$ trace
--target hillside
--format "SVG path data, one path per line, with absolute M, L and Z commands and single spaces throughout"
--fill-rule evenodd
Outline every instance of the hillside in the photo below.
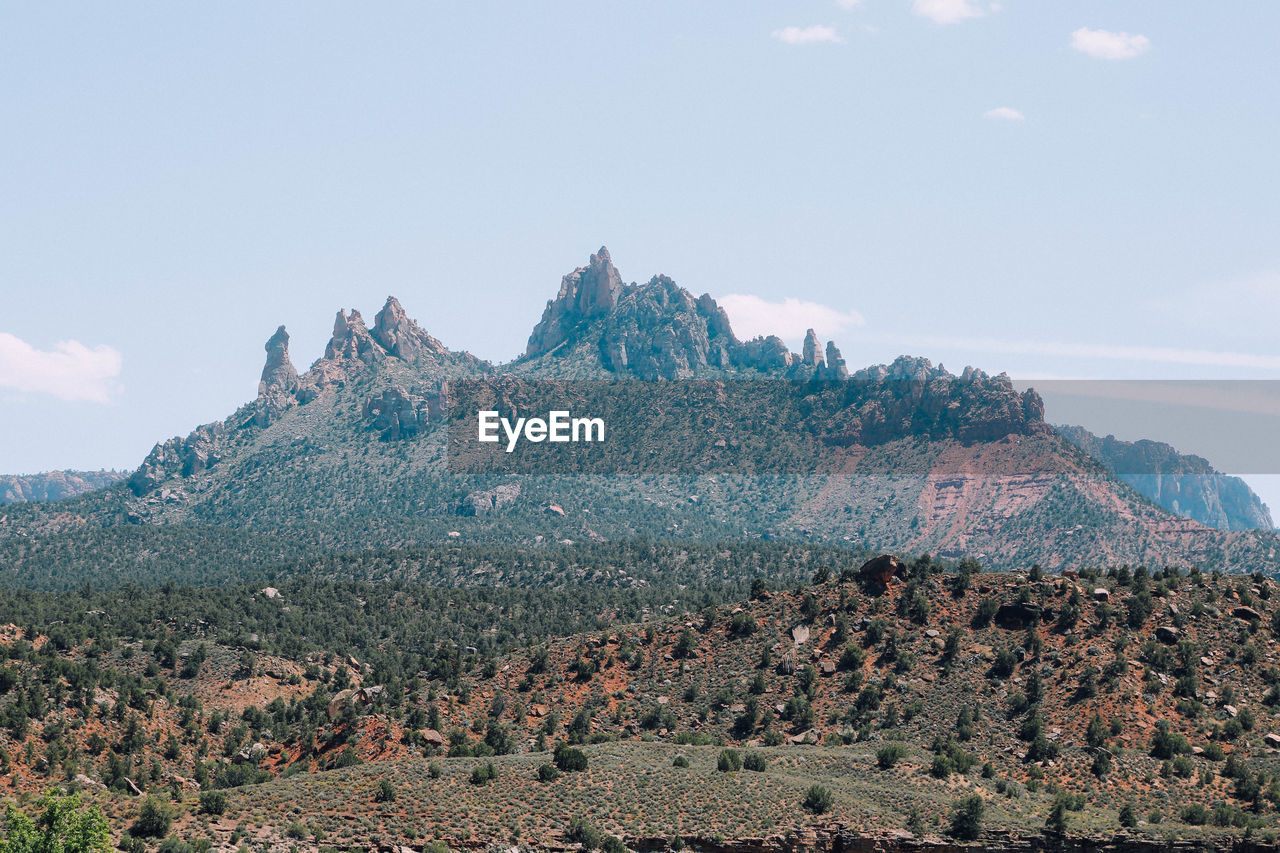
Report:
M 165 578 L 225 583 L 259 576 L 264 566 L 306 563 L 339 553 L 461 544 L 533 547 L 639 539 L 703 542 L 779 540 L 975 557 L 991 568 L 1076 567 L 1126 562 L 1272 572 L 1280 559 L 1274 531 L 1220 531 L 1170 512 L 1139 493 L 1047 426 L 1035 391 L 1017 392 L 1008 378 L 967 367 L 959 376 L 918 357 L 850 372 L 837 348 L 809 336 L 801 353 L 789 353 L 776 337 L 739 341 L 714 299 L 694 296 L 661 275 L 643 284 L 624 284 L 605 249 L 564 279 L 519 360 L 501 367 L 447 347 L 410 318 L 392 297 L 367 326 L 358 311 L 339 311 L 324 356 L 302 373 L 293 367 L 283 327 L 268 339 L 258 396 L 227 418 L 158 444 L 123 485 L 49 505 L 14 505 L 0 516 L 0 580 L 47 587 Z M 532 387 L 535 401 L 571 393 L 612 404 L 621 438 L 595 468 L 580 469 L 553 455 L 532 469 L 459 467 L 450 443 L 463 389 L 518 399 Z
M 78 624 L 52 625 L 57 614 L 83 608 L 105 593 L 11 599 L 8 609 L 41 616 L 52 628 L 6 631 L 1 708 L 5 765 L 16 790 L 35 790 L 55 779 L 71 779 L 126 826 L 145 792 L 174 800 L 175 832 L 228 849 L 241 841 L 364 849 L 370 839 L 424 850 L 434 838 L 454 848 L 518 841 L 539 849 L 574 844 L 586 827 L 622 838 L 634 850 L 686 843 L 790 849 L 803 837 L 944 838 L 957 800 L 981 797 L 987 842 L 1041 835 L 1056 805 L 1069 835 L 1101 836 L 1124 829 L 1136 840 L 1274 838 L 1280 804 L 1278 587 L 1269 579 L 1124 568 L 1062 577 L 945 571 L 926 557 L 905 564 L 886 557 L 865 564 L 819 560 L 813 582 L 777 588 L 760 573 L 748 601 L 601 601 L 615 623 L 531 622 L 523 614 L 557 610 L 556 598 L 500 591 L 434 594 L 409 584 L 289 584 L 213 595 L 173 587 L 164 596 L 101 599 Z M 555 772 L 553 751 L 559 743 L 579 744 L 588 767 Z M 492 625 L 518 625 L 522 639 L 468 649 Z M 814 784 L 831 796 L 821 813 L 800 806 Z M 448 612 L 455 627 L 421 633 Z

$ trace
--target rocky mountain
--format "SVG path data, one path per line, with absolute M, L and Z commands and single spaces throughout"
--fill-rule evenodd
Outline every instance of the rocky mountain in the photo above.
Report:
M 129 473 L 111 470 L 89 471 L 64 470 L 28 475 L 0 475 L 0 504 L 5 504 L 36 501 L 55 501 L 79 495 L 107 487 L 127 477 Z
M 446 347 L 389 298 L 369 327 L 357 310 L 339 311 L 324 355 L 303 372 L 293 367 L 284 328 L 269 336 L 258 396 L 227 418 L 157 444 L 128 481 L 129 488 L 61 502 L 55 512 L 23 506 L 0 517 L 0 565 L 28 584 L 62 586 L 86 576 L 108 584 L 126 578 L 244 578 L 342 553 L 388 548 L 491 544 L 533 549 L 640 537 L 695 542 L 782 540 L 975 558 L 996 567 L 1176 564 L 1271 572 L 1280 560 L 1274 532 L 1218 530 L 1151 502 L 1045 424 L 1039 395 L 1016 392 L 1008 378 L 967 367 L 959 376 L 914 356 L 850 372 L 836 346 L 809 333 L 799 354 L 774 337 L 738 340 L 724 312 L 709 295 L 695 297 L 665 276 L 626 285 L 604 247 L 563 279 L 518 360 L 501 366 Z M 567 393 L 610 397 L 622 440 L 610 450 L 628 463 L 613 469 L 468 469 L 450 454 L 450 404 L 476 385 L 495 395 Z M 662 417 L 678 419 L 677 431 L 651 429 Z
M 654 276 L 645 285 L 623 283 L 606 247 L 602 247 L 588 262 L 563 278 L 556 298 L 549 301 L 527 344 L 525 353 L 511 368 L 519 373 L 563 376 L 626 375 L 644 379 L 687 379 L 700 376 L 755 376 L 844 379 L 850 375 L 837 347 L 828 341 L 825 358 L 811 329 L 801 355 L 789 352 L 783 340 L 773 335 L 742 342 L 734 335 L 727 314 L 708 293 L 696 298 L 665 275 Z
M 1166 443 L 1144 440 L 1134 442 L 1122 441 L 1111 435 L 1101 438 L 1078 425 L 1057 427 L 1061 434 L 1143 495 L 1172 512 L 1220 530 L 1273 530 L 1275 526 L 1269 509 L 1242 479 L 1217 472 L 1206 459 L 1194 455 L 1182 454 Z

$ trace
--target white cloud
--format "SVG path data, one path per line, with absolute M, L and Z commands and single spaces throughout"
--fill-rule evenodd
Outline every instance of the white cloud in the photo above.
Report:
M 826 25 L 813 25 L 805 27 L 789 26 L 772 32 L 772 37 L 784 43 L 792 45 L 803 45 L 825 43 L 840 43 L 844 40 L 839 36 L 834 27 Z
M 117 380 L 122 370 L 122 356 L 117 350 L 105 345 L 89 348 L 77 341 L 58 342 L 51 351 L 39 350 L 12 334 L 0 332 L 0 387 L 26 392 L 47 393 L 66 401 L 108 402 L 118 386 Z
M 984 118 L 995 120 L 1012 121 L 1022 121 L 1026 118 L 1022 112 L 1014 108 L 1002 106 L 988 110 L 982 114 Z
M 1151 48 L 1150 40 L 1144 35 L 1083 27 L 1071 32 L 1071 48 L 1098 59 L 1117 60 L 1132 59 L 1145 53 Z
M 926 18 L 938 24 L 953 24 L 969 19 L 983 17 L 988 11 L 968 0 L 914 0 L 911 11 L 917 16 Z
M 780 302 L 771 302 L 755 295 L 743 294 L 729 294 L 717 300 L 729 316 L 735 334 L 742 339 L 765 335 L 776 335 L 791 344 L 798 344 L 805 336 L 807 329 L 813 328 L 820 339 L 828 341 L 847 329 L 863 325 L 864 318 L 855 311 L 844 312 L 818 303 L 788 297 Z
M 853 9 L 861 5 L 862 0 L 836 0 L 836 5 L 847 10 Z

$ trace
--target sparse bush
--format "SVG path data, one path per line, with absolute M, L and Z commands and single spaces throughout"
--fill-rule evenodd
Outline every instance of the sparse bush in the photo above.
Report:
M 566 841 L 580 844 L 584 850 L 593 850 L 600 846 L 601 834 L 583 816 L 575 816 L 570 818 L 565 834 Z
M 472 785 L 483 785 L 492 780 L 497 778 L 497 773 L 495 765 L 490 761 L 485 764 L 479 765 L 473 768 L 470 778 Z

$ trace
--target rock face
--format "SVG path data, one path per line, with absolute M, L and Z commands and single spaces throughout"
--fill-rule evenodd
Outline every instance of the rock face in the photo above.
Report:
M 231 430 L 224 421 L 200 426 L 185 438 L 175 437 L 156 445 L 138 469 L 129 478 L 128 483 L 135 495 L 142 495 L 173 477 L 188 477 L 216 464 L 220 461 Z
M 521 485 L 517 482 L 501 484 L 493 489 L 473 492 L 467 495 L 458 509 L 458 514 L 465 516 L 484 516 L 492 514 L 516 501 L 521 493 Z
M 127 472 L 107 471 L 77 471 L 65 470 L 29 475 L 0 475 L 0 505 L 36 501 L 54 501 L 75 496 L 109 486 L 127 477 Z
M 1217 472 L 1203 457 L 1180 453 L 1167 443 L 1144 440 L 1132 442 L 1119 440 L 1110 435 L 1102 438 L 1079 426 L 1060 426 L 1058 432 L 1141 494 L 1161 506 L 1177 514 L 1221 530 L 1272 530 L 1275 526 L 1268 508 L 1242 479 Z
M 364 417 L 371 428 L 379 432 L 382 439 L 389 441 L 411 438 L 427 425 L 434 414 L 439 414 L 444 406 L 442 400 L 447 388 L 430 395 L 412 394 L 394 386 L 367 398 L 364 407 Z

